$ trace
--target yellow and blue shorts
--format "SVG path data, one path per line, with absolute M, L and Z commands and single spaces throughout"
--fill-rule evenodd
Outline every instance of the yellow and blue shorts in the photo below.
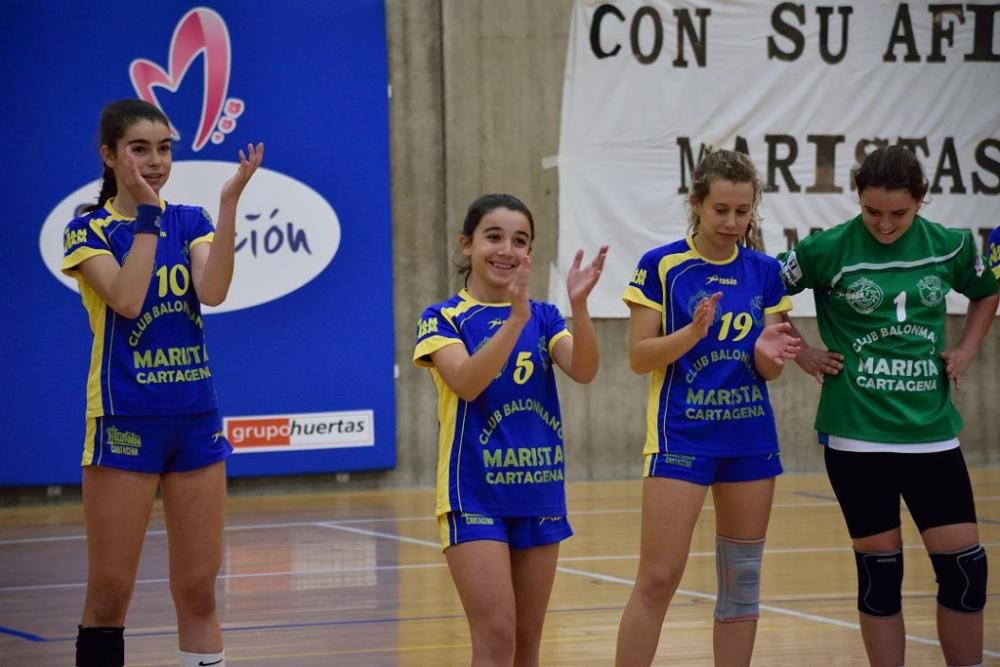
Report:
M 88 419 L 81 466 L 101 466 L 143 473 L 185 472 L 205 467 L 228 457 L 233 450 L 224 433 L 221 419 L 217 409 L 197 414 L 160 416 L 105 416 Z
M 467 542 L 481 540 L 491 540 L 506 543 L 513 549 L 525 549 L 560 542 L 572 536 L 573 532 L 566 516 L 496 517 L 487 515 L 456 512 L 449 513 L 438 516 L 440 539 L 443 551 L 451 546 Z
M 681 480 L 704 486 L 710 486 L 716 482 L 741 482 L 772 478 L 781 474 L 783 470 L 778 452 L 743 456 L 726 456 L 722 457 L 668 453 L 647 454 L 645 458 L 644 477 L 655 477 Z

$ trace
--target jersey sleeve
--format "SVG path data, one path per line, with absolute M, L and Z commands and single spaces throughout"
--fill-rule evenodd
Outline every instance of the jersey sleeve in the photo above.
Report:
M 201 243 L 211 243 L 214 238 L 215 228 L 210 214 L 205 208 L 195 209 L 193 219 L 189 245 L 192 247 Z
M 996 227 L 992 232 L 989 237 L 987 244 L 987 258 L 990 269 L 997 280 L 1000 281 L 1000 227 Z
M 89 220 L 85 218 L 77 218 L 69 223 L 64 232 L 64 254 L 61 269 L 63 273 L 72 276 L 81 263 L 95 256 L 104 254 L 113 256 L 111 249 L 104 235 L 90 225 Z
M 635 304 L 647 307 L 661 313 L 664 309 L 664 297 L 662 283 L 659 278 L 659 254 L 655 251 L 648 251 L 640 260 L 631 280 L 625 290 L 622 297 L 626 304 Z
M 815 262 L 817 256 L 816 241 L 817 235 L 811 235 L 799 242 L 794 249 L 781 253 L 777 257 L 780 267 L 780 277 L 787 294 L 797 294 L 808 288 L 815 288 L 818 284 L 817 272 Z
M 413 355 L 413 362 L 415 366 L 428 368 L 433 367 L 431 356 L 436 351 L 453 344 L 464 344 L 453 320 L 447 317 L 440 306 L 433 306 L 426 309 L 418 322 L 416 333 L 416 344 Z
M 568 328 L 565 319 L 555 305 L 546 303 L 544 306 L 545 310 L 545 335 L 548 342 L 547 347 L 550 357 L 556 343 L 564 337 L 571 337 L 571 333 Z
M 792 308 L 792 303 L 782 280 L 781 265 L 769 258 L 765 276 L 763 294 L 765 315 L 789 312 Z
M 993 272 L 987 269 L 983 256 L 978 253 L 971 231 L 967 230 L 959 230 L 963 237 L 963 245 L 955 259 L 953 285 L 956 290 L 972 300 L 983 298 L 998 293 L 997 279 Z

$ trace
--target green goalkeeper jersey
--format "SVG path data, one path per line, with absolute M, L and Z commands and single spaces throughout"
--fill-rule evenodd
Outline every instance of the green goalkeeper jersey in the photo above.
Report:
M 783 279 L 790 295 L 813 288 L 820 336 L 828 349 L 844 355 L 844 367 L 840 374 L 824 378 L 815 426 L 820 433 L 879 443 L 928 443 L 956 438 L 963 423 L 951 400 L 949 384 L 940 355 L 945 348 L 946 294 L 952 288 L 974 300 L 997 293 L 997 280 L 986 268 L 969 230 L 950 229 L 917 216 L 911 228 L 890 245 L 881 244 L 870 235 L 860 216 L 802 240 L 794 250 L 780 255 Z

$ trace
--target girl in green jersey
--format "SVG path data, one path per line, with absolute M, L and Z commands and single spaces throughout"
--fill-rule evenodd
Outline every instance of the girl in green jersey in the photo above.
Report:
M 970 233 L 931 222 L 918 215 L 928 185 L 915 154 L 901 146 L 888 146 L 868 154 L 854 177 L 862 212 L 853 219 L 807 238 L 781 258 L 783 278 L 790 294 L 813 288 L 820 334 L 827 349 L 804 347 L 795 361 L 823 384 L 815 425 L 825 449 L 826 468 L 852 538 L 858 571 L 860 626 L 871 665 L 895 667 L 904 663 L 905 634 L 901 601 L 903 559 L 899 499 L 903 498 L 920 532 L 937 577 L 938 633 L 946 662 L 951 666 L 981 664 L 983 653 L 983 609 L 986 597 L 987 559 L 979 540 L 971 482 L 957 441 L 962 422 L 950 398 L 951 384 L 957 389 L 997 311 L 997 282 L 986 268 Z M 954 347 L 945 346 L 946 295 L 952 288 L 970 298 L 962 335 Z

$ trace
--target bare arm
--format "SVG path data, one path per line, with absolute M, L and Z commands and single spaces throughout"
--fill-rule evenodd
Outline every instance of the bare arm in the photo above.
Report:
M 760 376 L 769 381 L 779 377 L 783 369 L 785 360 L 795 359 L 801 348 L 802 340 L 800 336 L 795 336 L 791 333 L 793 328 L 790 322 L 784 322 L 781 314 L 774 313 L 765 316 L 765 328 L 756 341 L 754 350 L 755 360 L 755 367 Z
M 471 356 L 462 345 L 449 345 L 434 352 L 431 357 L 435 367 L 448 387 L 464 400 L 469 401 L 475 400 L 496 377 L 507 361 L 525 325 L 530 320 L 530 306 L 528 298 L 528 285 L 530 277 L 530 258 L 526 257 L 517 269 L 517 273 L 509 288 L 511 300 L 511 313 L 488 342 Z
M 960 389 L 961 379 L 975 357 L 981 343 L 993 321 L 1000 299 L 1000 295 L 993 295 L 980 299 L 970 301 L 967 312 L 962 333 L 956 346 L 940 354 L 945 363 L 945 371 L 949 379 L 954 385 L 956 390 Z
M 199 299 L 204 305 L 220 305 L 226 298 L 233 276 L 235 245 L 235 223 L 237 206 L 243 190 L 261 163 L 263 156 L 263 144 L 248 144 L 246 153 L 239 151 L 240 163 L 237 173 L 224 184 L 220 197 L 220 209 L 213 241 L 209 244 L 200 244 L 192 248 L 191 261 L 193 283 Z
M 594 260 L 586 268 L 581 269 L 583 250 L 578 250 L 568 275 L 567 284 L 573 323 L 573 336 L 559 339 L 552 351 L 553 360 L 570 378 L 579 383 L 586 384 L 591 382 L 597 374 L 599 363 L 599 350 L 592 320 L 589 313 L 587 302 L 590 293 L 599 280 L 608 250 L 608 246 L 602 246 Z
M 820 348 L 811 347 L 787 316 L 787 314 L 783 314 L 783 318 L 790 326 L 789 334 L 800 339 L 801 347 L 795 358 L 796 363 L 803 371 L 812 376 L 821 384 L 825 375 L 837 375 L 843 367 L 844 358 L 842 354 Z
M 717 292 L 710 298 L 703 299 L 697 306 L 691 323 L 680 329 L 664 336 L 661 329 L 661 315 L 658 311 L 633 303 L 629 304 L 631 312 L 629 322 L 628 345 L 630 367 L 636 374 L 643 374 L 670 365 L 690 350 L 706 335 L 715 318 L 716 306 L 723 293 Z
M 126 318 L 133 319 L 139 316 L 146 297 L 152 276 L 158 239 L 158 224 L 155 229 L 148 229 L 143 233 L 136 233 L 124 263 L 121 267 L 113 257 L 103 254 L 92 257 L 82 262 L 78 268 L 84 280 L 112 310 Z M 156 193 L 140 174 L 129 146 L 123 158 L 127 167 L 119 185 L 127 190 L 135 199 L 139 208 L 138 218 L 147 218 L 154 215 L 150 208 L 155 208 L 155 217 L 160 214 L 160 200 Z M 135 225 L 140 228 L 140 220 Z

